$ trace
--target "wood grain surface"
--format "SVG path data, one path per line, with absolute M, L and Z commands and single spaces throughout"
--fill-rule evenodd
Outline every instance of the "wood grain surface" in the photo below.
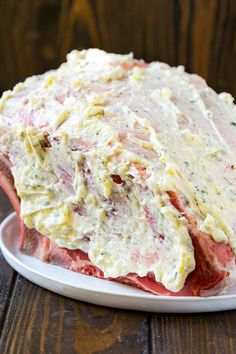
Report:
M 17 277 L 11 301 L 11 306 L 7 315 L 0 346 L 0 353 L 22 353 L 27 354 L 31 353 L 54 354 L 72 354 L 79 353 L 83 354 L 102 353 L 148 353 L 148 315 L 141 313 L 104 308 L 68 299 L 45 290 L 29 282 L 19 275 Z
M 3 258 L 2 254 L 0 249 L 0 336 L 1 334 L 3 325 L 8 305 L 9 305 L 10 297 L 15 278 L 15 273 L 11 267 L 7 264 Z M 12 209 L 10 204 L 7 198 L 0 189 L 0 222 L 9 214 Z
M 199 74 L 204 77 L 213 88 L 218 91 L 229 91 L 236 97 L 235 63 L 236 59 L 235 38 L 236 0 L 20 0 L 0 0 L 0 46 L 1 50 L 0 61 L 0 91 L 6 90 L 29 75 L 41 73 L 51 68 L 55 68 L 65 60 L 66 53 L 75 48 L 98 47 L 112 52 L 123 53 L 133 51 L 135 56 L 149 61 L 158 60 L 174 65 L 180 64 L 185 65 L 187 70 Z
M 221 313 L 198 314 L 188 315 L 166 315 L 160 314 L 152 315 L 151 326 L 151 353 L 178 354 L 236 354 L 236 311 L 228 311 Z

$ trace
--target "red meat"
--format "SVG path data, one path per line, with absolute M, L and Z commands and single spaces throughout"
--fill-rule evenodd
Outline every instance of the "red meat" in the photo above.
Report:
M 151 272 L 146 277 L 141 277 L 136 274 L 131 273 L 124 277 L 119 277 L 111 280 L 134 286 L 151 293 L 161 295 L 185 296 L 212 295 L 220 293 L 225 287 L 225 285 L 230 284 L 232 274 L 235 270 L 235 257 L 229 246 L 221 243 L 217 243 L 208 235 L 203 233 L 197 229 L 196 222 L 187 215 L 182 205 L 180 196 L 173 192 L 169 192 L 170 200 L 173 205 L 181 212 L 186 215 L 189 223 L 189 231 L 194 247 L 196 266 L 194 271 L 189 274 L 182 290 L 175 293 L 168 290 L 160 283 L 156 282 L 154 276 Z M 59 247 L 45 236 L 42 235 L 33 229 L 28 229 L 21 220 L 20 215 L 20 201 L 16 193 L 14 186 L 14 181 L 10 169 L 10 164 L 6 157 L 1 156 L 0 163 L 0 185 L 8 196 L 17 214 L 20 228 L 20 250 L 26 254 L 31 255 L 47 262 L 62 266 L 71 270 L 79 272 L 88 275 L 104 278 L 103 272 L 92 264 L 87 254 L 80 250 L 72 250 Z

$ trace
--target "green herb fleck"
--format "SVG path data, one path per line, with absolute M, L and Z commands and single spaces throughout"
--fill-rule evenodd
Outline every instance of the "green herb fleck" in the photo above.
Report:
M 189 167 L 189 162 L 188 161 L 184 161 L 185 166 L 188 167 Z
M 234 126 L 236 126 L 236 122 L 231 121 L 233 122 L 229 123 Z
M 204 204 L 206 202 L 205 195 L 208 193 L 206 191 L 202 190 L 200 192 L 199 190 L 201 197 L 201 198 Z

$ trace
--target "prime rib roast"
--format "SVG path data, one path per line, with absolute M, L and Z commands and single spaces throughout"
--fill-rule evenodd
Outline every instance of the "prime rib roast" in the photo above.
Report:
M 172 67 L 160 62 L 146 63 L 141 60 L 135 60 L 132 55 L 109 54 L 96 48 L 68 53 L 67 61 L 58 68 L 41 75 L 31 77 L 16 85 L 12 91 L 5 91 L 0 102 L 0 185 L 8 196 L 17 214 L 20 230 L 20 250 L 26 254 L 77 272 L 124 283 L 158 295 L 191 296 L 209 296 L 223 293 L 236 282 L 236 267 L 235 262 L 236 238 L 236 111 L 231 94 L 226 93 L 216 94 L 200 76 L 186 73 L 183 67 Z

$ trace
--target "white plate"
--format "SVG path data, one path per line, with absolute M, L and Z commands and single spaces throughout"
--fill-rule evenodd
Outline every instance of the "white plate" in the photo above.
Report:
M 54 265 L 44 263 L 32 257 L 24 255 L 18 251 L 18 234 L 19 234 L 16 215 L 13 213 L 4 220 L 0 227 L 0 245 L 3 254 L 8 263 L 17 271 L 27 279 L 38 285 L 61 295 L 95 304 L 112 307 L 135 310 L 171 313 L 185 313 L 204 312 L 221 311 L 225 310 L 236 309 L 236 286 L 230 289 L 226 295 L 205 298 L 195 297 L 155 296 L 129 286 L 80 274 Z

